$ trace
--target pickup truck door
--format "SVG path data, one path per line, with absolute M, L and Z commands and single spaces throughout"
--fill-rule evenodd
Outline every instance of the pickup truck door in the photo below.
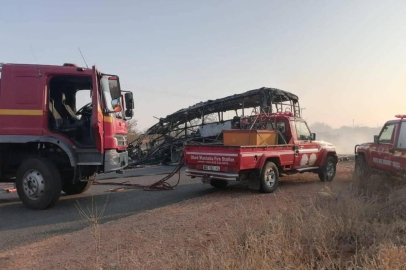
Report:
M 383 128 L 378 138 L 378 141 L 371 145 L 370 150 L 371 161 L 371 166 L 385 171 L 394 172 L 395 170 L 392 164 L 392 159 L 394 151 L 394 143 L 397 125 L 397 123 L 387 123 Z
M 395 148 L 393 152 L 394 152 L 392 156 L 392 166 L 394 171 L 392 172 L 396 175 L 403 176 L 406 174 L 406 122 L 402 121 L 399 125 L 399 131 L 394 134 L 398 134 L 397 138 L 395 141 Z
M 300 169 L 317 166 L 315 164 L 319 155 L 319 151 L 318 144 L 310 140 L 310 131 L 307 125 L 304 121 L 297 120 L 294 122 L 297 138 L 294 166 L 295 169 Z M 291 132 L 294 132 L 293 128 Z

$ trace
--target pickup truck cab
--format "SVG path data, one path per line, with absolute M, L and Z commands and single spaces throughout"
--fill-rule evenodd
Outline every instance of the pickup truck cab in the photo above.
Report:
M 310 132 L 306 122 L 301 117 L 295 117 L 289 112 L 280 112 L 267 115 L 263 114 L 256 117 L 266 123 L 262 127 L 256 124 L 249 125 L 249 130 L 254 134 L 260 130 L 272 130 L 277 131 L 278 137 L 275 144 L 229 146 L 225 145 L 191 144 L 185 146 L 184 154 L 187 167 L 186 174 L 192 177 L 201 177 L 203 182 L 218 188 L 223 188 L 231 181 L 248 181 L 249 188 L 268 193 L 276 190 L 280 175 L 307 172 L 317 173 L 321 181 L 332 181 L 336 172 L 336 165 L 338 161 L 335 148 L 332 144 L 316 140 L 316 135 Z M 239 128 L 243 128 L 243 119 Z M 223 134 L 227 133 L 223 129 Z
M 356 163 L 355 170 L 355 174 L 360 177 L 366 176 L 373 172 L 383 172 L 394 176 L 405 177 L 406 167 L 406 115 L 395 115 L 397 119 L 386 122 L 379 135 L 374 135 L 374 142 L 366 143 L 355 146 Z

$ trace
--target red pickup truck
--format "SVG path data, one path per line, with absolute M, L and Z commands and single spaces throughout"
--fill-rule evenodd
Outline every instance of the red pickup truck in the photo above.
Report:
M 220 188 L 226 187 L 229 181 L 243 181 L 248 182 L 249 188 L 268 193 L 276 190 L 280 174 L 288 174 L 308 172 L 317 173 L 321 181 L 332 181 L 336 172 L 336 165 L 338 161 L 335 148 L 332 144 L 315 140 L 316 135 L 310 131 L 305 121 L 301 118 L 292 116 L 290 112 L 285 113 L 275 113 L 266 116 L 272 125 L 264 125 L 265 129 L 278 131 L 277 143 L 273 145 L 259 145 L 235 146 L 215 145 L 196 145 L 190 144 L 185 146 L 185 161 L 187 166 L 186 174 L 191 177 L 201 177 L 204 183 L 210 183 L 213 187 Z
M 375 171 L 378 172 L 382 172 L 400 177 L 406 177 L 406 115 L 395 115 L 397 119 L 386 122 L 379 135 L 374 135 L 374 142 L 361 144 L 355 146 L 356 163 L 355 170 L 355 174 L 359 177 L 364 177 Z

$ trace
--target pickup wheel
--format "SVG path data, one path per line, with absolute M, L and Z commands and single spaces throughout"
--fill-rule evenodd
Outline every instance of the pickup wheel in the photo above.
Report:
M 59 199 L 61 192 L 61 178 L 56 166 L 50 161 L 44 158 L 31 158 L 24 161 L 17 170 L 16 178 L 17 192 L 23 204 L 29 208 L 42 210 L 53 206 Z
M 368 164 L 364 155 L 359 155 L 356 157 L 355 166 L 354 175 L 360 179 L 366 178 L 367 177 L 371 174 L 371 170 Z
M 85 182 L 83 181 L 76 183 L 65 183 L 63 186 L 62 191 L 63 191 L 68 195 L 73 195 L 80 194 L 86 191 L 90 188 L 93 183 L 93 180 L 90 180 L 90 179 Z
M 278 167 L 272 162 L 266 162 L 263 168 L 262 173 L 260 177 L 260 191 L 265 193 L 269 193 L 274 192 L 277 188 L 278 187 L 279 175 Z
M 334 179 L 336 172 L 336 160 L 331 156 L 327 156 L 326 162 L 325 162 L 324 166 L 321 167 L 319 173 L 318 172 L 319 178 L 320 180 L 324 182 L 330 182 Z
M 216 188 L 220 189 L 224 189 L 228 185 L 228 181 L 225 180 L 213 179 L 210 181 L 210 185 Z

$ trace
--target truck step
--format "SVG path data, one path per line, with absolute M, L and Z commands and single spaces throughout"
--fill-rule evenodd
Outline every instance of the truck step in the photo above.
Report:
M 307 168 L 301 168 L 296 170 L 299 172 L 304 172 L 308 171 L 315 170 L 319 169 L 319 167 L 305 167 Z
M 102 155 L 97 149 L 77 149 L 78 165 L 101 165 L 102 163 L 103 156 Z

